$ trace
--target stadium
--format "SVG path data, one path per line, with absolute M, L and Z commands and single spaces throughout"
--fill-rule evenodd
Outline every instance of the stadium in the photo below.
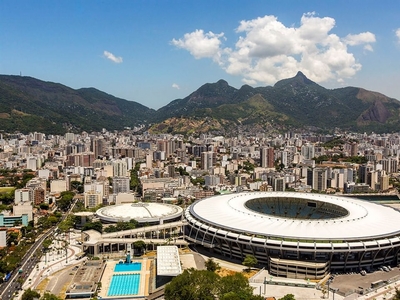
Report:
M 294 278 L 320 279 L 331 273 L 371 271 L 385 265 L 397 265 L 399 261 L 400 237 L 400 212 L 392 208 L 370 202 L 352 198 L 318 194 L 279 192 L 255 192 L 214 196 L 195 203 L 185 210 L 185 239 L 210 251 L 230 259 L 243 260 L 247 254 L 254 255 L 261 266 L 265 266 L 273 276 L 280 276 Z
M 176 221 L 181 219 L 183 210 L 178 206 L 162 203 L 146 203 L 138 202 L 140 203 L 135 203 L 116 205 L 104 207 L 96 211 L 96 214 L 103 223 L 116 223 L 120 221 L 128 222 L 132 219 L 136 220 L 140 226 L 149 225 L 156 225 Z

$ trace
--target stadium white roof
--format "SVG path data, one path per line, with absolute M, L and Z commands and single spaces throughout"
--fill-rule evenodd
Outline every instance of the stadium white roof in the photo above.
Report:
M 339 240 L 351 240 L 358 239 L 363 240 L 388 236 L 400 233 L 400 212 L 392 208 L 370 202 L 352 198 L 318 194 L 304 193 L 274 192 L 256 192 L 252 193 L 245 193 L 221 195 L 203 199 L 193 204 L 190 208 L 190 213 L 197 219 L 211 226 L 238 233 L 242 232 L 248 234 L 298 239 Z M 327 219 L 294 219 L 259 213 L 246 207 L 245 204 L 248 200 L 265 197 L 288 197 L 332 203 L 344 208 L 349 212 L 346 216 Z
M 151 222 L 156 222 L 162 220 L 167 220 L 176 218 L 182 215 L 182 208 L 178 206 L 168 204 L 160 203 L 132 203 L 130 204 L 126 204 L 109 206 L 101 208 L 96 211 L 96 215 L 101 219 L 109 222 L 128 221 L 134 219 L 140 223 Z

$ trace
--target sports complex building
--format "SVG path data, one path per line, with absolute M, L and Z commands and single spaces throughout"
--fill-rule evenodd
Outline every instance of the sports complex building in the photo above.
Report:
M 362 269 L 372 270 L 384 265 L 396 265 L 399 261 L 400 237 L 400 212 L 392 208 L 373 203 L 352 198 L 317 194 L 276 192 L 254 192 L 248 193 L 230 194 L 212 197 L 196 202 L 185 211 L 185 218 L 188 222 L 185 226 L 185 239 L 226 257 L 242 261 L 247 254 L 255 255 L 260 265 L 268 269 L 271 275 L 284 277 L 318 279 L 322 278 L 329 273 L 358 272 Z
M 195 244 L 224 257 L 241 261 L 249 254 L 254 255 L 257 259 L 260 267 L 265 267 L 272 276 L 299 278 L 320 279 L 331 273 L 370 271 L 385 265 L 395 265 L 399 264 L 400 236 L 400 212 L 390 207 L 348 197 L 306 193 L 276 192 L 253 192 L 220 195 L 211 197 L 195 202 L 184 211 L 171 209 L 169 205 L 161 209 L 147 205 L 129 205 L 135 212 L 129 213 L 128 206 L 122 207 L 113 206 L 118 210 L 96 212 L 101 219 L 107 222 L 120 221 L 125 215 L 127 221 L 138 216 L 136 211 L 145 209 L 149 214 L 140 221 L 154 226 L 146 226 L 131 230 L 112 233 L 83 232 L 83 251 L 94 255 L 131 250 L 136 240 L 142 240 L 153 245 L 162 244 L 171 232 L 181 236 L 172 242 L 177 245 Z
M 178 220 L 180 220 L 182 215 L 182 208 L 174 205 L 162 203 L 148 203 L 138 202 L 140 203 L 135 203 L 107 206 L 96 211 L 96 215 L 100 218 L 103 223 L 116 223 L 120 221 L 128 222 L 132 219 L 136 220 L 139 225 L 154 225 L 166 223 Z

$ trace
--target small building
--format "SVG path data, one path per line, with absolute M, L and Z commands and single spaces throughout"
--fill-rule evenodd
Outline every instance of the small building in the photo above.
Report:
M 182 272 L 178 248 L 177 246 L 158 246 L 157 249 L 157 259 L 156 257 L 157 262 L 156 267 L 157 265 L 157 276 L 176 276 L 181 274 Z
M 17 216 L 12 214 L 9 212 L 4 211 L 0 213 L 0 227 L 5 227 L 9 228 L 17 226 L 27 226 L 29 221 L 28 220 L 28 215 L 26 214 L 21 215 Z

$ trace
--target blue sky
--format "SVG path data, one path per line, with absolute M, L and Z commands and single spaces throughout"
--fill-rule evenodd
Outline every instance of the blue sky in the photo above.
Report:
M 178 1 L 150 0 L 102 1 L 98 0 L 66 1 L 35 1 L 1 0 L 0 5 L 0 74 L 30 76 L 47 81 L 58 82 L 73 88 L 93 87 L 120 98 L 135 101 L 151 108 L 157 109 L 178 98 L 184 98 L 202 85 L 224 79 L 232 86 L 239 88 L 245 83 L 254 86 L 272 85 L 278 80 L 294 76 L 299 71 L 326 88 L 336 88 L 346 86 L 356 86 L 379 92 L 400 100 L 400 7 L 397 1 L 340 0 L 332 1 L 286 1 L 186 0 Z

